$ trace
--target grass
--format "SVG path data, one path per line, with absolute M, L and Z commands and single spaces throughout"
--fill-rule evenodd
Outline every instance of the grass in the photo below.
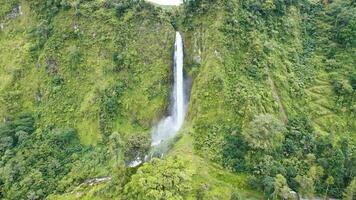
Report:
M 186 167 L 192 174 L 192 186 L 191 191 L 188 195 L 187 199 L 196 200 L 196 191 L 205 187 L 204 200 L 214 199 L 225 200 L 229 200 L 232 192 L 237 192 L 242 199 L 251 200 L 259 200 L 264 198 L 259 192 L 249 189 L 246 184 L 247 174 L 238 174 L 230 172 L 220 166 L 197 154 L 193 149 L 193 138 L 189 135 L 185 133 L 182 136 L 166 156 L 169 157 L 180 157 L 184 159 L 188 165 Z M 53 195 L 48 199 L 69 199 L 67 200 L 76 199 L 95 199 L 93 200 L 107 199 L 104 195 L 100 195 L 111 182 L 107 182 L 91 186 L 87 185 L 81 185 L 67 193 L 60 195 Z M 186 132 L 188 130 L 186 129 L 181 132 Z
M 194 192 L 200 188 L 205 188 L 206 192 L 204 198 L 205 199 L 224 199 L 229 200 L 232 192 L 237 192 L 242 199 L 251 200 L 263 199 L 262 195 L 259 192 L 249 189 L 246 183 L 246 174 L 238 174 L 230 172 L 223 168 L 219 165 L 210 161 L 207 159 L 202 157 L 195 152 L 193 148 L 193 139 L 190 135 L 185 133 L 180 140 L 176 143 L 174 147 L 167 156 L 177 156 L 186 158 L 188 161 L 188 169 L 194 173 L 192 177 L 193 181 L 192 188 Z M 190 194 L 188 199 L 192 199 L 192 200 L 196 198 L 194 193 Z
M 88 186 L 81 188 L 74 189 L 72 192 L 61 195 L 52 195 L 47 198 L 50 200 L 75 200 L 79 199 L 84 200 L 102 200 L 106 199 L 104 198 L 99 197 L 96 193 L 104 188 L 105 188 L 105 184 L 97 184 L 99 185 L 92 186 Z

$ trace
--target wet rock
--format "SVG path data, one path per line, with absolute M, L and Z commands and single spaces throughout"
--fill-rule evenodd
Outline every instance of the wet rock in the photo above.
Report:
M 14 19 L 19 16 L 23 14 L 22 13 L 21 6 L 20 5 L 16 5 L 7 16 L 8 19 Z
M 90 186 L 98 184 L 112 180 L 111 179 L 111 177 L 107 176 L 109 177 L 104 177 L 96 178 L 87 180 L 82 184 L 90 185 Z

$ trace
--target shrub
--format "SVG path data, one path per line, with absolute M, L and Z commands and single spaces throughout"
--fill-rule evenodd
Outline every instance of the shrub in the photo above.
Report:
M 142 199 L 149 200 L 164 199 L 179 200 L 184 198 L 190 192 L 191 188 L 190 172 L 186 169 L 186 165 L 184 161 L 178 158 L 169 158 L 165 160 L 160 160 L 155 158 L 150 162 L 145 164 L 139 168 L 136 174 L 132 176 L 131 182 L 126 185 L 124 190 L 125 192 L 126 199 L 131 200 Z

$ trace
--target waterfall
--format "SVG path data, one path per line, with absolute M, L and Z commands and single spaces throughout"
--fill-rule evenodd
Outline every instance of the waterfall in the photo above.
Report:
M 164 118 L 153 128 L 152 137 L 152 146 L 157 146 L 162 142 L 170 139 L 175 136 L 175 135 L 179 130 L 183 124 L 185 115 L 185 99 L 184 90 L 183 63 L 184 55 L 183 48 L 183 40 L 181 34 L 178 32 L 176 32 L 175 46 L 174 53 L 174 68 L 173 72 L 174 78 L 174 83 L 172 89 L 172 95 L 170 105 L 171 106 L 169 116 Z
M 174 53 L 173 77 L 174 81 L 171 93 L 170 107 L 168 116 L 161 119 L 157 125 L 153 127 L 152 132 L 152 148 L 151 153 L 144 158 L 138 158 L 134 161 L 129 164 L 130 167 L 135 167 L 139 165 L 144 161 L 150 160 L 153 157 L 162 157 L 167 150 L 164 142 L 169 140 L 173 138 L 180 129 L 183 124 L 185 115 L 186 105 L 187 99 L 185 95 L 185 88 L 183 70 L 183 62 L 184 58 L 183 45 L 183 40 L 181 34 L 178 32 L 176 32 L 175 46 Z
M 174 111 L 175 129 L 178 131 L 181 127 L 183 123 L 184 119 L 185 112 L 184 109 L 184 90 L 183 69 L 183 41 L 181 36 L 179 32 L 176 32 L 175 52 L 174 57 L 174 105 L 173 109 Z

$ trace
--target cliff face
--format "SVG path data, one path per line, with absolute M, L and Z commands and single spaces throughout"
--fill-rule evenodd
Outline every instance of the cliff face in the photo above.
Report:
M 1 144 L 0 155 L 3 159 L 1 165 L 1 186 L 0 198 L 10 199 L 37 198 L 42 199 L 56 190 L 53 186 L 58 184 L 61 192 L 72 185 L 76 186 L 87 180 L 102 174 L 108 174 L 111 158 L 107 157 L 109 149 L 108 141 L 115 141 L 127 144 L 126 149 L 132 148 L 133 154 L 120 148 L 120 152 L 115 151 L 116 163 L 132 159 L 128 155 L 135 156 L 141 146 L 137 147 L 127 141 L 137 141 L 150 145 L 150 128 L 165 114 L 169 97 L 172 57 L 175 31 L 170 23 L 170 17 L 162 10 L 144 2 L 119 1 L 43 1 L 39 0 L 23 1 L 12 0 L 0 3 L 0 116 L 1 120 L 0 129 Z M 68 178 L 76 181 L 62 181 L 63 185 L 58 182 L 69 173 Z M 38 185 L 26 181 L 30 179 Z M 23 188 L 19 192 L 18 183 Z M 111 139 L 118 135 L 118 140 Z M 15 172 L 19 166 L 21 171 Z M 125 154 L 125 158 L 118 153 Z
M 84 144 L 95 144 L 101 138 L 100 134 L 106 127 L 118 130 L 121 125 L 134 127 L 136 123 L 140 130 L 149 128 L 164 112 L 170 83 L 169 79 L 174 32 L 168 20 L 163 16 L 157 16 L 158 11 L 153 8 L 138 8 L 134 10 L 128 7 L 125 11 L 115 10 L 114 5 L 96 2 L 90 2 L 78 4 L 69 1 L 66 5 L 55 2 L 46 6 L 44 2 L 36 1 L 13 2 L 13 7 L 5 5 L 1 7 L 4 12 L 2 19 L 3 28 L 0 33 L 1 37 L 1 98 L 0 115 L 2 119 L 14 117 L 21 113 L 32 112 L 37 116 L 38 126 L 43 128 L 53 126 L 77 128 Z

